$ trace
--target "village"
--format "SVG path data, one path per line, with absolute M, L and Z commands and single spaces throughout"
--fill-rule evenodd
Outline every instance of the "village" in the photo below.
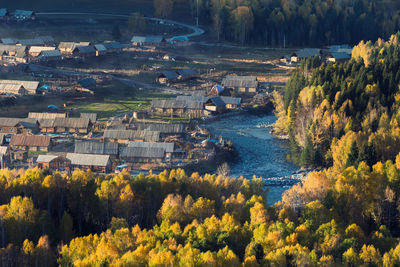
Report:
M 0 158 L 1 168 L 27 168 L 35 166 L 52 170 L 71 172 L 76 168 L 89 169 L 97 173 L 119 172 L 126 169 L 132 172 L 140 170 L 161 170 L 207 163 L 219 162 L 221 155 L 234 154 L 234 144 L 220 136 L 214 136 L 200 126 L 198 122 L 223 115 L 232 115 L 253 110 L 271 111 L 273 107 L 271 102 L 272 92 L 282 86 L 283 82 L 270 81 L 260 76 L 241 71 L 220 71 L 212 67 L 194 68 L 193 60 L 178 52 L 194 45 L 186 36 L 169 37 L 161 35 L 135 35 L 126 42 L 112 41 L 97 42 L 85 41 L 59 41 L 49 35 L 38 35 L 29 39 L 21 39 L 14 36 L 0 36 L 0 60 L 2 77 L 7 77 L 0 80 L 0 105 L 5 116 L 0 117 Z M 130 95 L 130 88 L 135 88 L 135 96 L 151 92 L 162 97 L 150 97 L 133 108 L 128 107 L 122 112 L 90 112 L 74 107 L 75 103 L 104 102 L 105 97 L 119 89 L 113 87 L 102 96 L 101 89 L 115 81 L 129 88 L 124 92 Z M 333 46 L 328 49 L 302 49 L 276 59 L 276 64 L 292 67 L 308 58 L 318 57 L 329 62 L 336 62 L 350 59 L 352 49 L 347 46 Z M 84 67 L 113 59 L 122 62 L 126 57 L 147 62 L 141 73 L 150 73 L 140 80 L 120 75 L 121 70 L 83 72 Z M 23 23 L 37 20 L 35 12 L 20 10 L 10 11 L 0 8 L 0 20 L 4 23 Z M 32 102 L 41 104 L 41 108 L 33 108 Z M 23 103 L 23 108 L 17 108 Z

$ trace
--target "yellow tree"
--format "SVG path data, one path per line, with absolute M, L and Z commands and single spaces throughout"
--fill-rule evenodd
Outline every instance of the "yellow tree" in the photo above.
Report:
M 234 28 L 235 35 L 236 39 L 240 41 L 243 44 L 245 41 L 249 32 L 253 29 L 254 25 L 254 17 L 252 12 L 250 8 L 246 6 L 239 6 L 234 10 L 232 14 L 235 21 Z

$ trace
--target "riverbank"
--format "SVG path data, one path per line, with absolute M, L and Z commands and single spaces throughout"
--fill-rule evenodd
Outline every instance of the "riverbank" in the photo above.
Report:
M 235 177 L 243 176 L 251 179 L 254 175 L 264 179 L 269 190 L 267 198 L 268 204 L 272 205 L 281 199 L 281 194 L 302 179 L 294 174 L 299 171 L 299 167 L 286 160 L 286 156 L 289 152 L 288 142 L 277 138 L 270 134 L 269 128 L 260 127 L 260 125 L 272 125 L 276 120 L 275 115 L 270 112 L 266 114 L 254 115 L 244 112 L 229 115 L 221 116 L 212 120 L 204 121 L 201 126 L 205 128 L 215 136 L 221 136 L 226 140 L 231 141 L 237 152 L 238 158 L 235 162 L 230 162 L 230 176 Z

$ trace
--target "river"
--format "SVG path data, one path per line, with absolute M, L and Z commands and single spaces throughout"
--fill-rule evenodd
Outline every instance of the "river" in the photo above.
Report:
M 233 177 L 243 176 L 247 178 L 252 178 L 254 174 L 255 176 L 264 178 L 267 183 L 273 180 L 278 180 L 280 183 L 272 182 L 268 187 L 267 201 L 270 206 L 280 200 L 282 193 L 292 186 L 295 181 L 289 177 L 294 173 L 299 170 L 299 167 L 287 161 L 285 156 L 288 154 L 288 141 L 277 139 L 269 133 L 272 128 L 256 127 L 262 125 L 271 125 L 277 120 L 273 113 L 261 116 L 246 114 L 236 116 L 226 117 L 208 123 L 204 125 L 211 133 L 217 136 L 221 136 L 226 140 L 231 140 L 239 155 L 239 161 L 235 163 L 230 163 L 230 175 Z M 272 177 L 276 179 L 267 179 Z

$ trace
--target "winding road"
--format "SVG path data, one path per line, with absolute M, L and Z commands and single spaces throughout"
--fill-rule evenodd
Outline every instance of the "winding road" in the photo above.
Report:
M 192 33 L 184 35 L 174 36 L 170 38 L 185 37 L 190 38 L 202 35 L 205 31 L 202 29 L 198 27 L 180 22 L 175 21 L 167 19 L 163 19 L 150 17 L 145 17 L 145 19 L 153 21 L 163 22 L 167 24 L 170 24 L 179 26 L 184 27 L 192 31 Z M 119 14 L 94 13 L 82 12 L 39 12 L 35 14 L 37 15 L 35 16 L 45 16 L 62 15 L 60 16 L 69 15 L 73 15 L 94 16 L 112 17 L 119 18 L 129 18 L 129 15 Z

